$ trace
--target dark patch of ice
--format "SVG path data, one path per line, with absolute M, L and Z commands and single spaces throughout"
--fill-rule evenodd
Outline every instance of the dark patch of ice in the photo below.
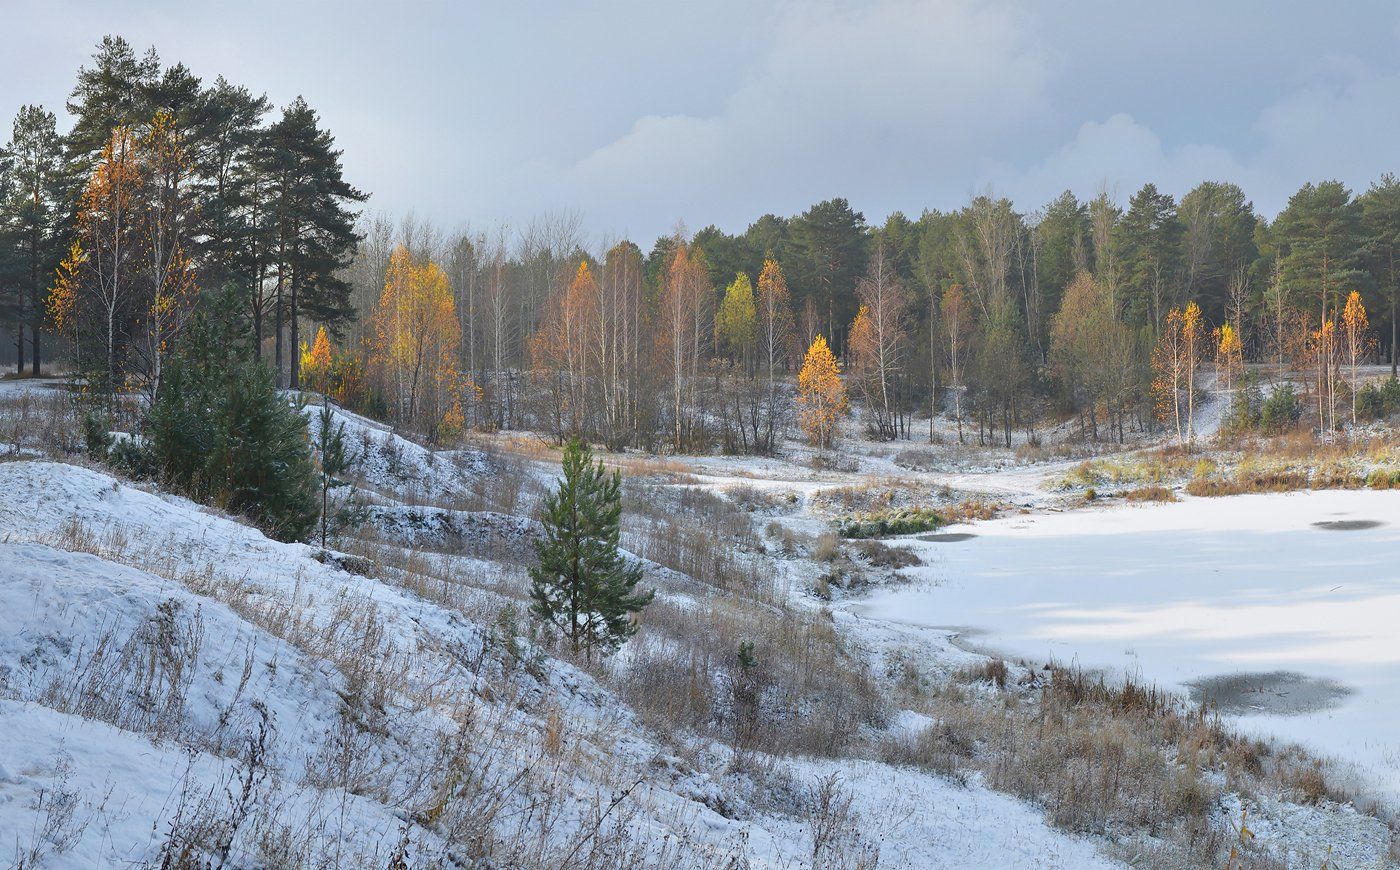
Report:
M 1354 690 L 1332 679 L 1316 677 L 1290 671 L 1240 672 L 1198 679 L 1189 684 L 1193 700 L 1213 705 L 1223 712 L 1237 714 L 1251 714 L 1298 715 L 1337 706 Z
M 1382 521 L 1372 520 L 1332 520 L 1315 522 L 1313 526 L 1320 529 L 1338 531 L 1350 531 L 1372 529 L 1384 525 Z
M 927 542 L 943 543 L 944 542 L 958 542 L 968 540 L 977 536 L 973 533 L 960 532 L 958 533 L 936 533 L 919 536 L 916 540 Z

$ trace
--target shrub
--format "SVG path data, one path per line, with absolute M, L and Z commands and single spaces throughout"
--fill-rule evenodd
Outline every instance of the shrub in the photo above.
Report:
M 240 340 L 230 298 L 214 298 L 208 311 L 198 316 L 168 362 L 148 417 L 152 469 L 193 497 L 248 516 L 270 535 L 282 540 L 299 540 L 311 530 L 319 515 L 317 478 L 307 433 L 307 419 L 278 392 L 271 369 L 248 355 Z
M 82 423 L 85 449 L 89 457 L 98 461 L 105 461 L 113 441 L 110 431 L 109 421 L 106 416 L 95 411 L 91 411 L 83 417 Z
M 1400 469 L 1375 469 L 1368 474 L 1366 481 L 1366 486 L 1372 489 L 1378 489 L 1382 490 L 1400 488 Z
M 1151 486 L 1130 490 L 1123 495 L 1127 502 L 1169 502 L 1176 501 L 1176 496 L 1172 489 L 1162 486 Z
M 1298 398 L 1291 384 L 1285 384 L 1276 388 L 1270 396 L 1262 402 L 1259 417 L 1259 428 L 1266 433 L 1275 434 L 1293 426 L 1300 418 L 1300 410 Z
M 1400 411 L 1400 380 L 1392 377 L 1381 382 L 1368 382 L 1359 389 L 1356 396 L 1358 415 L 1368 419 L 1384 419 Z
M 828 532 L 819 536 L 812 545 L 811 557 L 814 561 L 823 562 L 833 561 L 839 553 L 839 546 L 836 536 Z
M 1224 431 L 1233 433 L 1251 430 L 1259 427 L 1263 400 L 1256 375 L 1250 371 L 1245 377 L 1243 385 L 1234 394 L 1222 425 Z
M 113 468 L 133 479 L 153 479 L 159 472 L 159 467 L 154 453 L 145 442 L 133 437 L 125 437 L 118 439 L 114 439 L 106 453 L 106 461 Z
M 923 564 L 918 555 L 912 550 L 906 547 L 886 545 L 876 540 L 865 540 L 856 548 L 873 567 L 899 569 Z
M 837 531 L 842 537 L 859 539 L 911 534 L 935 530 L 946 523 L 942 516 L 930 508 L 915 507 L 895 509 L 856 515 L 837 522 Z

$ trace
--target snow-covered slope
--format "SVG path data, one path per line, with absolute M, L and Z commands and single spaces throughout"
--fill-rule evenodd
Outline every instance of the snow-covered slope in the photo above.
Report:
M 650 733 L 610 691 L 567 662 L 519 653 L 522 643 L 383 579 L 350 574 L 317 560 L 311 546 L 273 542 L 255 530 L 185 500 L 132 487 L 102 473 L 59 462 L 0 463 L 0 840 L 33 866 L 132 866 L 176 855 L 226 856 L 230 866 L 386 866 L 396 855 L 419 867 L 489 858 L 499 866 L 638 866 L 672 855 L 677 866 L 718 866 L 741 858 L 760 866 L 807 866 L 812 856 L 810 821 L 801 809 L 759 807 L 727 781 Z M 851 799 L 849 821 L 863 851 L 879 850 L 883 866 L 1107 866 L 1090 843 L 1049 829 L 1034 807 L 918 771 L 868 762 L 774 760 L 773 775 L 791 780 L 800 793 L 833 775 Z M 700 753 L 725 758 L 724 746 Z
M 379 490 L 404 498 L 434 500 L 460 498 L 469 492 L 477 477 L 493 472 L 490 461 L 483 453 L 470 449 L 433 451 L 399 435 L 387 425 L 332 405 L 334 425 L 342 427 L 349 461 L 355 474 L 367 484 Z M 311 405 L 306 409 L 310 432 L 314 440 L 320 428 L 319 406 Z

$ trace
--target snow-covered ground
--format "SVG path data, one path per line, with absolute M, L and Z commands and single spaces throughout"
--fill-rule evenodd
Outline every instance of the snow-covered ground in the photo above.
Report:
M 177 828 L 216 841 L 233 818 L 260 727 L 270 729 L 256 794 L 263 815 L 230 841 L 232 865 L 270 864 L 269 841 L 315 853 L 327 866 L 384 866 L 406 845 L 410 864 L 463 860 L 450 841 L 487 808 L 443 797 L 458 766 L 512 785 L 497 796 L 493 860 L 511 865 L 504 843 L 534 838 L 530 865 L 569 863 L 568 843 L 616 798 L 626 830 L 613 844 L 638 864 L 674 845 L 697 866 L 809 867 L 812 863 L 811 792 L 827 779 L 849 798 L 841 848 L 891 867 L 1111 867 L 1103 841 L 1054 830 L 1036 805 L 923 770 L 862 759 L 760 758 L 769 783 L 755 787 L 730 748 L 695 735 L 657 734 L 608 685 L 608 678 L 526 649 L 522 636 L 503 637 L 499 608 L 518 599 L 536 528 L 527 499 L 490 502 L 506 474 L 520 489 L 552 484 L 558 468 L 547 451 L 510 452 L 501 439 L 487 450 L 430 451 L 375 421 L 337 409 L 349 441 L 352 479 L 367 503 L 362 543 L 381 562 L 272 541 L 235 518 L 92 469 L 51 461 L 0 462 L 0 857 L 36 848 L 40 867 L 156 864 Z M 983 660 L 969 649 L 1132 671 L 1158 683 L 1221 698 L 1246 726 L 1349 760 L 1400 795 L 1400 741 L 1387 727 L 1400 702 L 1400 651 L 1389 639 L 1400 618 L 1400 570 L 1387 564 L 1400 541 L 1400 493 L 1346 492 L 1188 500 L 1176 504 L 1054 511 L 1070 502 L 1047 485 L 1077 462 L 1074 452 L 961 448 L 941 418 L 938 445 L 847 438 L 827 455 L 789 444 L 786 457 L 624 457 L 633 475 L 656 463 L 655 486 L 693 486 L 752 503 L 757 527 L 775 522 L 809 541 L 828 532 L 834 515 L 871 496 L 945 505 L 968 497 L 1019 506 L 1021 513 L 949 531 L 973 534 L 962 541 L 902 539 L 925 563 L 899 572 L 915 582 L 836 601 L 831 622 L 880 675 L 911 652 L 942 679 Z M 1265 841 L 1299 829 L 1308 848 L 1335 839 L 1308 826 L 1337 821 L 1340 812 L 1279 805 L 1256 823 Z M 809 591 L 823 566 L 799 553 L 769 562 L 800 607 L 825 608 Z M 714 588 L 647 561 L 664 600 L 702 607 Z M 905 710 L 877 739 L 918 731 L 932 720 Z M 1340 531 L 1312 523 L 1369 520 L 1383 525 Z M 1352 839 L 1375 853 L 1375 820 Z M 0 398 L 51 386 L 0 384 Z
M 926 566 L 905 570 L 915 583 L 883 590 L 848 606 L 860 617 L 948 629 L 971 646 L 1039 663 L 1048 660 L 1132 673 L 1159 684 L 1216 700 L 1248 729 L 1282 738 L 1350 763 L 1357 778 L 1400 799 L 1400 644 L 1396 641 L 1400 609 L 1400 491 L 1323 491 L 1197 499 L 1164 504 L 1013 516 L 943 531 L 973 535 L 961 540 L 900 539 L 920 554 Z
M 728 762 L 703 770 L 647 730 L 619 698 L 578 668 L 546 657 L 533 670 L 504 671 L 494 629 L 382 579 L 352 574 L 316 559 L 312 546 L 274 542 L 248 526 L 188 501 L 125 483 L 99 471 L 44 460 L 0 463 L 0 842 L 29 866 L 92 867 L 154 864 L 192 838 L 202 851 L 227 849 L 230 865 L 384 866 L 404 848 L 414 866 L 453 854 L 441 831 L 474 825 L 477 811 L 497 810 L 494 834 L 543 842 L 545 862 L 569 859 L 569 841 L 633 781 L 642 785 L 624 805 L 627 823 L 617 843 L 642 864 L 660 848 L 680 849 L 692 866 L 726 865 L 740 857 L 761 868 L 809 866 L 813 839 L 804 796 L 831 776 L 850 801 L 844 832 L 856 852 L 879 850 L 882 867 L 1108 867 L 1095 842 L 1050 828 L 1037 808 L 974 784 L 967 786 L 918 770 L 859 760 L 772 759 L 770 775 L 792 783 L 797 795 L 788 807 L 762 807 L 718 778 Z M 501 786 L 500 807 L 436 806 L 459 764 Z M 418 467 L 448 478 L 439 493 L 461 481 L 462 466 L 431 461 Z M 489 586 L 491 562 L 463 560 Z M 548 750 L 548 733 L 561 727 L 564 750 Z M 415 455 L 406 445 L 391 444 L 390 453 Z M 256 806 L 244 820 L 245 793 Z

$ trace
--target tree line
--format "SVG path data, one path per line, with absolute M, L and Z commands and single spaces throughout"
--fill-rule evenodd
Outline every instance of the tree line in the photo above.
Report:
M 590 252 L 575 214 L 545 214 L 516 231 L 445 232 L 421 220 L 368 219 L 352 271 L 352 302 L 378 325 L 396 257 L 431 265 L 441 273 L 440 311 L 453 313 L 443 366 L 450 369 L 453 425 L 542 430 L 617 446 L 768 453 L 790 426 L 807 418 L 795 378 L 818 337 L 834 356 L 845 389 L 860 399 L 860 426 L 873 437 L 916 438 L 915 420 L 947 411 L 957 420 L 958 436 L 1009 445 L 1018 427 L 1032 437 L 1045 419 L 1076 415 L 1087 437 L 1117 439 L 1162 425 L 1189 439 L 1205 364 L 1225 387 L 1243 386 L 1245 361 L 1260 362 L 1294 372 L 1326 429 L 1357 384 L 1336 376 L 1341 364 L 1395 359 L 1400 245 L 1400 181 L 1388 174 L 1358 196 L 1337 181 L 1305 184 L 1271 222 L 1259 214 L 1238 185 L 1206 181 L 1177 200 L 1148 183 L 1120 208 L 1105 191 L 1085 203 L 1068 191 L 1041 209 L 1024 213 L 1006 198 L 980 194 L 956 211 L 927 210 L 916 220 L 897 213 L 872 226 L 842 198 L 823 202 L 792 218 L 765 215 L 735 236 L 711 226 L 689 235 L 683 228 L 657 239 L 647 251 L 627 239 Z M 382 336 L 360 326 L 349 331 L 344 368 L 360 357 L 372 392 Z M 419 424 L 431 428 L 443 410 L 430 401 Z M 404 409 L 402 390 L 393 386 L 380 403 Z
M 1045 419 L 1076 415 L 1088 438 L 1117 438 L 1165 423 L 1189 438 L 1202 360 L 1227 384 L 1243 381 L 1246 360 L 1294 370 L 1323 427 L 1336 424 L 1359 363 L 1384 356 L 1395 366 L 1400 278 L 1400 180 L 1388 174 L 1358 195 L 1336 180 L 1305 184 L 1272 221 L 1257 213 L 1241 187 L 1205 181 L 1178 200 L 1147 183 L 1121 208 L 1106 191 L 1085 202 L 1069 192 L 1030 212 L 989 192 L 959 208 L 869 222 L 844 199 L 826 200 L 795 216 L 762 215 L 742 233 L 678 228 L 643 248 L 628 238 L 591 246 L 575 213 L 544 214 L 515 228 L 446 231 L 427 222 L 357 214 L 365 195 L 343 179 L 340 153 L 314 111 L 299 98 L 273 116 L 269 101 L 221 78 L 206 86 L 187 70 L 108 36 L 79 74 L 67 106 L 75 124 L 62 134 L 51 111 L 21 108 L 0 166 L 0 314 L 33 373 L 58 337 L 94 395 L 159 391 L 171 350 L 210 293 L 229 294 L 252 358 L 269 360 L 280 386 L 313 388 L 444 441 L 467 428 L 530 429 L 622 447 L 770 453 L 793 425 L 825 444 L 850 406 L 870 436 L 917 438 L 915 420 L 951 412 L 961 438 L 1010 444 L 1017 428 L 1032 438 Z M 803 393 L 804 360 L 821 391 Z

